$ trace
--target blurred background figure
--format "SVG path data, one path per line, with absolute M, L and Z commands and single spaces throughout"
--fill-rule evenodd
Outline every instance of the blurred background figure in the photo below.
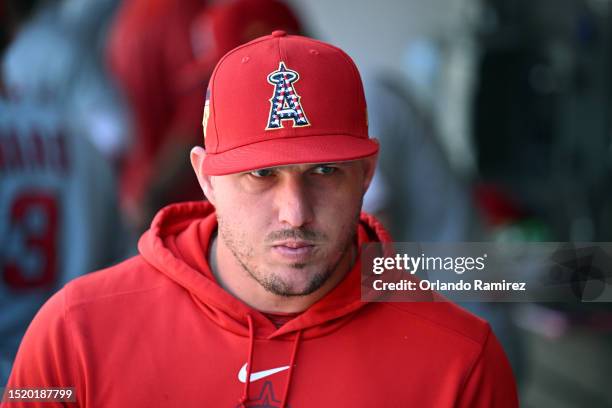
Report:
M 478 234 L 478 222 L 472 203 L 468 183 L 454 172 L 439 141 L 431 111 L 431 107 L 419 100 L 408 86 L 408 80 L 399 72 L 385 71 L 365 79 L 370 131 L 380 141 L 379 166 L 380 182 L 385 184 L 386 197 L 376 198 L 382 217 L 388 220 L 393 237 L 398 241 L 421 241 L 425 242 L 473 240 Z M 375 188 L 366 195 L 368 202 L 375 199 L 370 196 L 381 190 Z
M 0 106 L 0 385 L 5 383 L 22 335 L 36 312 L 49 296 L 70 280 L 80 275 L 109 265 L 122 257 L 124 232 L 120 225 L 112 160 L 118 153 L 123 135 L 123 116 L 103 73 L 95 63 L 95 51 L 75 39 L 95 39 L 92 28 L 71 24 L 85 15 L 67 15 L 67 2 L 72 8 L 77 1 L 41 3 L 24 1 L 3 2 L 5 9 L 2 27 L 8 27 L 7 36 L 12 40 L 3 51 Z
M 125 158 L 121 174 L 121 202 L 131 224 L 138 232 L 144 230 L 157 210 L 167 204 L 178 201 L 203 199 L 187 158 L 190 148 L 202 142 L 201 120 L 206 87 L 214 66 L 226 52 L 239 45 L 277 29 L 282 29 L 290 33 L 298 33 L 301 25 L 287 4 L 272 0 L 240 0 L 208 5 L 201 0 L 125 0 L 113 24 L 108 52 L 113 71 L 122 85 L 129 100 L 135 123 L 134 140 Z
M 157 208 L 149 208 L 156 200 L 148 196 L 153 183 L 165 181 L 171 171 L 162 152 L 165 144 L 191 143 L 195 140 L 194 135 L 199 132 L 203 90 L 193 88 L 190 93 L 177 86 L 179 73 L 193 58 L 191 43 L 191 26 L 194 19 L 206 5 L 206 0 L 123 0 L 111 24 L 106 52 L 106 57 L 112 73 L 123 90 L 133 122 L 133 137 L 121 164 L 120 173 L 120 199 L 122 209 L 130 226 L 135 229 L 136 237 L 145 227 Z M 183 182 L 178 188 L 179 192 L 171 191 L 172 185 L 166 187 L 167 199 L 175 202 L 178 196 L 182 199 L 196 197 L 195 183 L 190 183 L 188 189 Z M 175 182 L 175 173 L 168 177 Z
M 102 58 L 108 23 L 115 9 L 116 0 L 101 0 L 94 2 L 79 0 L 43 1 L 29 2 L 36 6 L 32 16 L 18 31 L 14 29 L 15 37 L 2 59 L 2 69 L 9 95 L 16 97 L 36 95 L 38 99 L 53 99 L 52 103 L 72 112 L 75 121 L 81 121 L 84 134 L 114 166 L 125 150 L 129 135 L 129 118 L 117 89 L 106 71 Z
M 435 48 L 424 50 L 425 45 L 419 41 L 417 45 L 419 55 L 410 60 L 406 77 L 399 72 L 385 71 L 371 77 L 365 81 L 370 133 L 380 140 L 379 166 L 378 173 L 365 197 L 364 208 L 377 214 L 390 228 L 396 242 L 458 242 L 485 241 L 489 239 L 485 231 L 473 199 L 471 183 L 454 171 L 441 145 L 437 127 L 432 118 L 432 110 L 435 99 L 435 84 L 439 75 Z M 502 344 L 511 363 L 519 384 L 522 376 L 525 357 L 520 339 L 511 317 L 512 304 L 476 303 L 467 303 L 462 305 L 488 321 Z

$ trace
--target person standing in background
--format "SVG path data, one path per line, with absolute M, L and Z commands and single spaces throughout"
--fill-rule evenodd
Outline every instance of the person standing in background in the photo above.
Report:
M 11 12 L 11 36 L 14 40 L 3 55 L 0 89 L 7 91 L 0 95 L 0 387 L 6 383 L 17 348 L 30 321 L 49 296 L 69 281 L 91 270 L 109 265 L 121 259 L 123 254 L 123 231 L 117 206 L 115 178 L 111 164 L 90 137 L 92 130 L 74 108 L 71 97 L 75 95 L 71 83 L 80 72 L 75 66 L 78 53 L 57 25 L 58 21 L 48 17 L 58 10 L 46 5 L 41 9 L 36 1 L 25 5 L 22 1 L 6 2 Z

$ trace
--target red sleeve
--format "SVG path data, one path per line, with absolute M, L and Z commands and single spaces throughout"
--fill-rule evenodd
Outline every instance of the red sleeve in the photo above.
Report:
M 71 343 L 69 328 L 65 316 L 65 303 L 66 289 L 63 289 L 50 298 L 37 314 L 31 323 L 20 345 L 7 386 L 7 388 L 17 388 L 74 387 L 78 406 L 83 406 L 84 395 L 79 395 L 79 388 L 75 381 L 74 370 L 73 349 Z M 31 407 L 49 408 L 54 407 L 76 407 L 77 403 L 41 402 L 11 402 L 0 403 L 0 408 Z
M 461 408 L 515 408 L 519 407 L 516 385 L 511 367 L 503 350 L 497 339 L 490 329 L 482 351 L 468 376 L 462 393 L 459 398 L 456 407 Z

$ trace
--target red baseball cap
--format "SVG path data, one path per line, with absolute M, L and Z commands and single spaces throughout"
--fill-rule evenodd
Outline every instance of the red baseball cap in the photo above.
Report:
M 270 35 L 258 38 L 231 51 L 220 60 L 212 74 L 208 89 L 203 119 L 206 155 L 202 170 L 209 175 L 222 175 L 291 164 L 326 163 L 355 160 L 377 154 L 379 144 L 368 136 L 367 112 L 363 87 L 357 68 L 349 56 L 337 47 L 302 36 L 287 35 L 284 31 L 275 31 Z

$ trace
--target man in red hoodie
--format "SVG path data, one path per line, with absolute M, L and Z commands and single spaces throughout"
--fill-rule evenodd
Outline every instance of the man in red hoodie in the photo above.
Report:
M 517 392 L 507 359 L 487 323 L 450 303 L 367 303 L 360 300 L 360 248 L 365 243 L 391 241 L 376 219 L 360 212 L 362 198 L 373 175 L 378 144 L 368 136 L 365 99 L 358 71 L 350 58 L 341 50 L 325 43 L 277 31 L 230 51 L 218 64 L 211 78 L 204 114 L 205 148 L 193 148 L 190 159 L 208 201 L 172 205 L 160 211 L 138 245 L 141 254 L 117 266 L 77 279 L 56 294 L 38 313 L 21 345 L 9 383 L 9 391 L 31 387 L 72 387 L 79 407 L 154 406 L 191 407 L 396 407 L 517 408 Z M 16 401 L 8 406 L 36 406 L 33 402 Z

